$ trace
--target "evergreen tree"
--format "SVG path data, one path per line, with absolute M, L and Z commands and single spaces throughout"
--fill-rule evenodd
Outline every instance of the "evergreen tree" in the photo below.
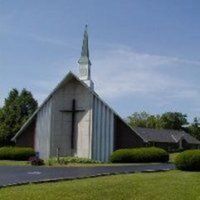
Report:
M 7 145 L 11 144 L 11 139 L 21 127 L 23 124 L 32 114 L 37 108 L 37 102 L 33 97 L 31 93 L 25 89 L 23 89 L 20 94 L 17 89 L 12 89 L 9 94 L 7 98 L 6 97 L 4 105 L 0 110 L 0 146 Z

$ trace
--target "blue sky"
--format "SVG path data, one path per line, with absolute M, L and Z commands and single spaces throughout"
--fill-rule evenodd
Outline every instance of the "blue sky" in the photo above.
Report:
M 80 55 L 84 24 L 89 23 L 90 51 L 92 66 L 92 74 L 96 90 L 116 111 L 124 117 L 134 112 L 146 111 L 153 114 L 158 114 L 167 111 L 176 111 L 187 113 L 190 119 L 199 115 L 200 109 L 200 26 L 200 0 L 130 0 L 101 1 L 89 0 L 76 1 L 70 0 L 20 0 L 16 1 L 10 0 L 0 0 L 0 106 L 11 88 L 21 89 L 25 87 L 33 92 L 34 96 L 40 103 L 64 76 L 70 69 L 76 73 L 78 70 L 77 61 Z

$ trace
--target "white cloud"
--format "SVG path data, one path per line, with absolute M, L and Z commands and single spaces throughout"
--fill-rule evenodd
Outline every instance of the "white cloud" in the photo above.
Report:
M 112 49 L 95 56 L 93 68 L 94 74 L 94 80 L 96 80 L 96 84 L 98 92 L 107 97 L 112 98 L 116 98 L 122 96 L 137 94 L 156 96 L 162 95 L 166 94 L 168 98 L 194 98 L 200 97 L 200 88 L 195 86 L 193 81 L 184 80 L 184 77 L 179 77 L 179 74 L 172 73 L 175 68 L 179 68 L 181 67 L 185 69 L 188 67 L 188 73 L 191 70 L 197 70 L 197 67 L 200 67 L 200 62 L 196 61 L 185 60 L 176 58 L 154 55 L 147 54 L 137 53 L 128 48 L 121 49 L 121 46 L 120 49 Z M 190 68 L 193 66 L 193 69 Z
M 95 83 L 95 88 L 98 94 L 110 102 L 129 97 L 134 100 L 136 96 L 142 100 L 150 101 L 151 107 L 159 106 L 161 108 L 176 110 L 175 104 L 183 104 L 188 105 L 187 113 L 196 113 L 200 108 L 199 102 L 200 96 L 200 85 L 197 79 L 193 79 L 193 75 L 198 75 L 200 72 L 200 62 L 170 57 L 140 53 L 134 51 L 129 48 L 121 46 L 112 48 L 109 48 L 100 50 L 93 52 L 92 64 L 92 78 Z M 31 80 L 33 86 L 32 91 L 40 103 L 46 98 L 49 93 L 65 75 L 67 69 L 65 65 L 61 67 L 61 63 L 58 63 L 59 67 L 59 73 L 58 71 L 52 76 L 45 80 Z M 70 64 L 74 63 L 70 59 L 70 63 L 65 64 Z M 140 102 L 134 102 L 139 105 Z

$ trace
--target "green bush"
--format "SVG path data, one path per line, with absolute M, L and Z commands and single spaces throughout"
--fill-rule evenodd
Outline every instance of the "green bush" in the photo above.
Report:
M 200 150 L 187 150 L 183 152 L 178 155 L 175 160 L 176 167 L 181 170 L 192 171 L 200 171 Z
M 86 158 L 70 157 L 60 157 L 59 159 L 59 163 L 57 159 L 58 158 L 53 157 L 55 158 L 50 158 L 47 162 L 48 165 L 52 165 L 57 164 L 66 165 L 71 163 L 86 164 L 100 163 L 101 162 L 93 160 Z
M 114 151 L 110 158 L 111 162 L 116 163 L 138 163 L 159 162 L 167 162 L 169 159 L 169 155 L 164 149 L 153 147 L 146 147 L 142 148 L 124 149 L 122 149 Z
M 0 160 L 28 160 L 30 157 L 35 155 L 35 153 L 33 149 L 32 148 L 18 147 L 4 147 L 0 148 Z

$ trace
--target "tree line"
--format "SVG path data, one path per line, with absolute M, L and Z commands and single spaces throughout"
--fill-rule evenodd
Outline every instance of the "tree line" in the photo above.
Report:
M 145 128 L 162 129 L 167 129 L 184 130 L 189 133 L 195 137 L 200 140 L 200 119 L 196 117 L 194 119 L 192 123 L 189 123 L 187 119 L 187 115 L 179 112 L 166 112 L 160 115 L 153 115 L 146 113 L 148 112 L 142 111 L 144 112 L 136 112 L 134 113 L 126 119 L 131 127 L 141 127 Z

